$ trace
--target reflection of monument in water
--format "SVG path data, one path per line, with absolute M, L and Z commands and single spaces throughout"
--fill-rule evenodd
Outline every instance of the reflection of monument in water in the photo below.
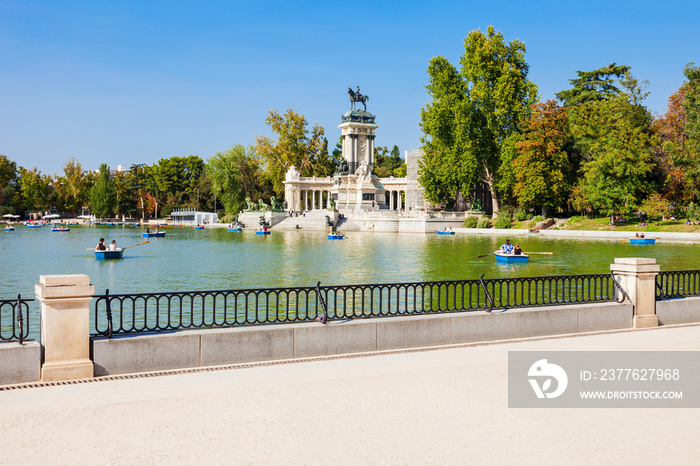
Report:
M 301 177 L 295 166 L 290 167 L 285 178 L 285 196 L 289 210 L 306 211 L 329 208 L 332 200 L 337 209 L 342 212 L 393 211 L 413 211 L 424 207 L 422 189 L 415 179 L 411 181 L 406 178 L 378 178 L 374 173 L 374 155 L 376 130 L 379 126 L 375 121 L 375 116 L 366 110 L 366 102 L 370 97 L 361 94 L 358 86 L 356 92 L 348 88 L 352 108 L 341 117 L 342 155 L 342 161 L 333 177 Z M 409 166 L 407 171 L 417 178 L 417 165 L 419 157 L 409 157 L 407 152 L 407 162 L 416 167 Z M 364 109 L 360 110 L 356 108 L 356 103 L 363 103 Z

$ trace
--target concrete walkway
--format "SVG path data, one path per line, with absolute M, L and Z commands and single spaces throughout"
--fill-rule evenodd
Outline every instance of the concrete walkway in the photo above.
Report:
M 0 463 L 7 464 L 112 464 L 116 463 L 181 464 L 197 462 L 251 464 L 607 464 L 697 464 L 700 453 L 700 411 L 693 409 L 507 409 L 507 352 L 513 350 L 700 350 L 700 325 L 520 342 L 266 366 L 210 372 L 0 391 Z

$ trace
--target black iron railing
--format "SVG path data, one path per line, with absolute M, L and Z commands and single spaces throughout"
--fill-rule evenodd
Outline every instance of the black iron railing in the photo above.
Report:
M 0 341 L 18 341 L 21 345 L 29 334 L 30 323 L 28 302 L 33 302 L 35 299 L 24 299 L 18 294 L 17 299 L 7 300 L 0 300 Z
M 656 278 L 656 299 L 661 300 L 669 298 L 676 298 L 690 296 L 700 296 L 700 270 L 690 270 L 688 271 L 679 271 L 659 272 Z
M 353 319 L 386 316 L 412 315 L 466 311 L 505 309 L 519 307 L 544 306 L 601 302 L 624 301 L 625 295 L 611 274 L 486 279 L 424 282 L 356 285 L 338 285 L 303 287 L 127 294 L 113 294 L 95 295 L 94 334 L 110 336 L 115 333 L 136 333 L 198 328 L 244 326 L 248 325 Z

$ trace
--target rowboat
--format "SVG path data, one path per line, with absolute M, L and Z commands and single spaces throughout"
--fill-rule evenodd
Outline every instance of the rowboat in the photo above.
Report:
M 5 231 L 14 231 L 15 229 L 14 227 L 10 226 L 6 227 L 5 226 Z
M 242 230 L 242 228 L 240 227 L 234 227 L 230 228 L 227 228 L 227 231 L 232 232 L 241 232 Z
M 52 228 L 51 232 L 69 232 L 70 230 L 70 228 Z
M 453 235 L 456 233 L 453 231 L 437 231 L 437 234 L 440 235 Z
M 328 240 L 342 240 L 344 239 L 344 235 L 340 234 L 328 234 L 327 236 Z
M 27 224 L 26 223 L 26 227 L 29 228 L 41 228 L 42 226 L 43 225 Z
M 256 233 L 256 235 L 270 235 L 271 232 L 270 231 L 266 231 L 258 230 L 254 233 Z
M 154 232 L 152 233 L 146 232 L 141 234 L 143 238 L 158 237 L 164 237 L 166 234 L 166 232 Z
M 121 249 L 111 250 L 94 250 L 96 260 L 113 259 L 118 259 L 122 258 L 124 249 L 122 247 Z
M 529 256 L 524 254 L 517 255 L 513 254 L 507 254 L 499 250 L 494 253 L 497 262 L 506 263 L 527 263 L 529 259 Z
M 203 231 L 204 227 L 205 226 L 195 226 L 194 229 L 198 230 L 202 229 Z
M 629 240 L 631 245 L 651 245 L 655 244 L 655 239 L 651 238 L 632 238 Z

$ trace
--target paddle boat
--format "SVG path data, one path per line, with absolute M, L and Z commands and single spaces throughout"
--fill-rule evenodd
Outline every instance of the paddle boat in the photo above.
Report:
M 204 228 L 204 226 L 197 225 L 193 228 L 196 230 L 203 230 Z
M 5 231 L 14 231 L 15 229 L 14 227 L 10 225 L 5 227 Z
M 70 230 L 71 229 L 66 227 L 56 228 L 55 227 L 50 231 L 55 232 L 69 232 Z
M 256 230 L 256 235 L 270 235 L 271 232 L 268 230 Z
M 141 234 L 143 238 L 158 237 L 165 237 L 166 233 L 167 232 L 146 232 Z
M 123 254 L 124 248 L 120 248 L 115 250 L 94 250 L 96 260 L 111 259 L 118 259 L 122 258 Z
M 242 228 L 240 227 L 229 227 L 228 226 L 227 231 L 232 232 L 241 232 L 242 230 Z
M 340 234 L 328 234 L 327 236 L 328 240 L 342 240 L 344 239 L 344 235 Z
M 453 235 L 456 233 L 453 231 L 442 231 L 438 230 L 437 233 L 439 235 Z
M 518 255 L 514 254 L 507 254 L 500 250 L 493 252 L 497 262 L 506 263 L 510 264 L 511 263 L 527 263 L 529 260 L 529 255 L 521 254 Z
M 651 245 L 655 244 L 655 239 L 651 238 L 632 238 L 629 240 L 631 245 Z

